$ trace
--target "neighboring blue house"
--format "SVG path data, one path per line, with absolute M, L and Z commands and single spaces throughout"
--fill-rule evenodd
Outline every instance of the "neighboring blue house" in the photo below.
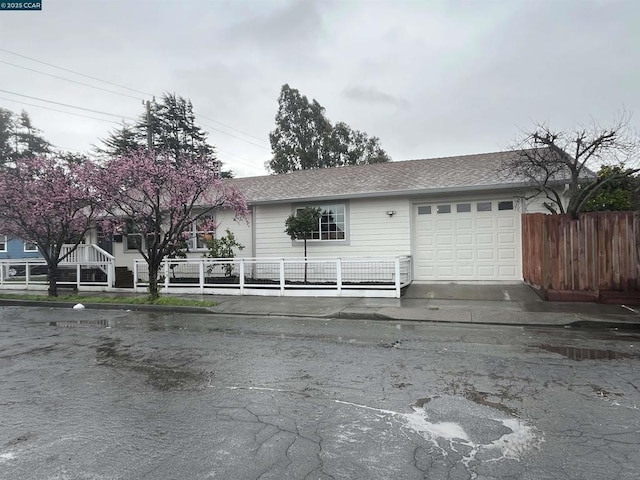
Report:
M 0 234 L 0 259 L 13 259 L 36 258 L 41 258 L 41 256 L 34 244 L 20 240 L 22 239 L 9 238 L 5 235 Z

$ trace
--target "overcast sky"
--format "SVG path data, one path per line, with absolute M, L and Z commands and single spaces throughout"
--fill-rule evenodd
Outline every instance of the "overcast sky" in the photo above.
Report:
M 264 175 L 264 163 L 270 159 L 268 134 L 273 128 L 280 88 L 285 82 L 325 107 L 327 117 L 378 137 L 394 161 L 504 150 L 535 122 L 548 122 L 553 129 L 568 129 L 595 121 L 608 126 L 623 109 L 633 113 L 632 127 L 640 127 L 640 1 L 511 1 L 347 1 L 77 0 L 42 0 L 42 11 L 18 12 L 0 10 L 0 90 L 113 114 L 108 116 L 0 92 L 0 106 L 18 112 L 24 108 L 49 140 L 60 148 L 86 152 L 122 120 L 143 112 L 142 101 L 169 90 L 192 100 L 200 124 L 208 131 L 222 161 L 239 176 Z M 128 90 L 63 71 L 14 54 L 25 56 L 136 90 Z M 118 95 L 47 76 L 32 69 L 132 96 Z M 38 105 L 92 117 L 85 118 L 31 106 Z

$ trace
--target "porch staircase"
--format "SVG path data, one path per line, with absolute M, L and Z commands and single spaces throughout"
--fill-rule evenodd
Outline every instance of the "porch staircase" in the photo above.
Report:
M 133 272 L 126 267 L 115 267 L 115 288 L 133 288 L 134 284 L 134 279 Z
M 113 280 L 113 274 L 115 262 L 115 257 L 95 244 L 83 244 L 79 245 L 63 245 L 61 253 L 66 256 L 64 260 L 59 264 L 62 269 L 68 266 L 72 268 L 80 264 L 84 272 L 77 275 L 84 275 L 95 281 L 97 277 L 102 277 L 111 287 Z

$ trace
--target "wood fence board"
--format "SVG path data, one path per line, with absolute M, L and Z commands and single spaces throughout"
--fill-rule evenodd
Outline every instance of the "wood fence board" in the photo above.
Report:
M 562 291 L 638 291 L 640 287 L 640 212 L 594 212 L 580 215 L 578 219 L 573 219 L 566 215 L 524 214 L 522 221 L 523 255 L 523 276 L 526 281 L 547 290 Z

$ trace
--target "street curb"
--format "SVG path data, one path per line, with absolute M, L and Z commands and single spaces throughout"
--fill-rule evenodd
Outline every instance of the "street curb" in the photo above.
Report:
M 640 331 L 640 322 L 630 323 L 632 322 L 620 322 L 600 321 L 580 320 L 575 322 L 568 324 L 568 326 L 577 328 L 588 329 L 613 329 L 629 331 Z
M 211 307 L 178 306 L 158 305 L 146 305 L 119 303 L 82 303 L 86 309 L 99 310 L 145 311 L 152 312 L 179 313 L 195 313 L 214 314 L 218 313 L 210 310 Z M 79 303 L 67 302 L 37 301 L 25 300 L 0 299 L 0 306 L 42 307 L 47 308 L 73 309 L 73 306 Z
M 443 324 L 504 326 L 519 327 L 546 328 L 558 328 L 565 329 L 570 328 L 593 329 L 613 329 L 635 331 L 640 331 L 640 322 L 623 322 L 601 321 L 586 320 L 568 321 L 565 323 L 535 323 L 513 322 L 486 322 L 462 321 L 458 320 L 450 321 L 449 320 L 404 318 L 392 317 L 381 313 L 375 312 L 369 314 L 364 312 L 338 312 L 338 319 L 369 320 L 396 321 L 410 322 L 433 323 Z

